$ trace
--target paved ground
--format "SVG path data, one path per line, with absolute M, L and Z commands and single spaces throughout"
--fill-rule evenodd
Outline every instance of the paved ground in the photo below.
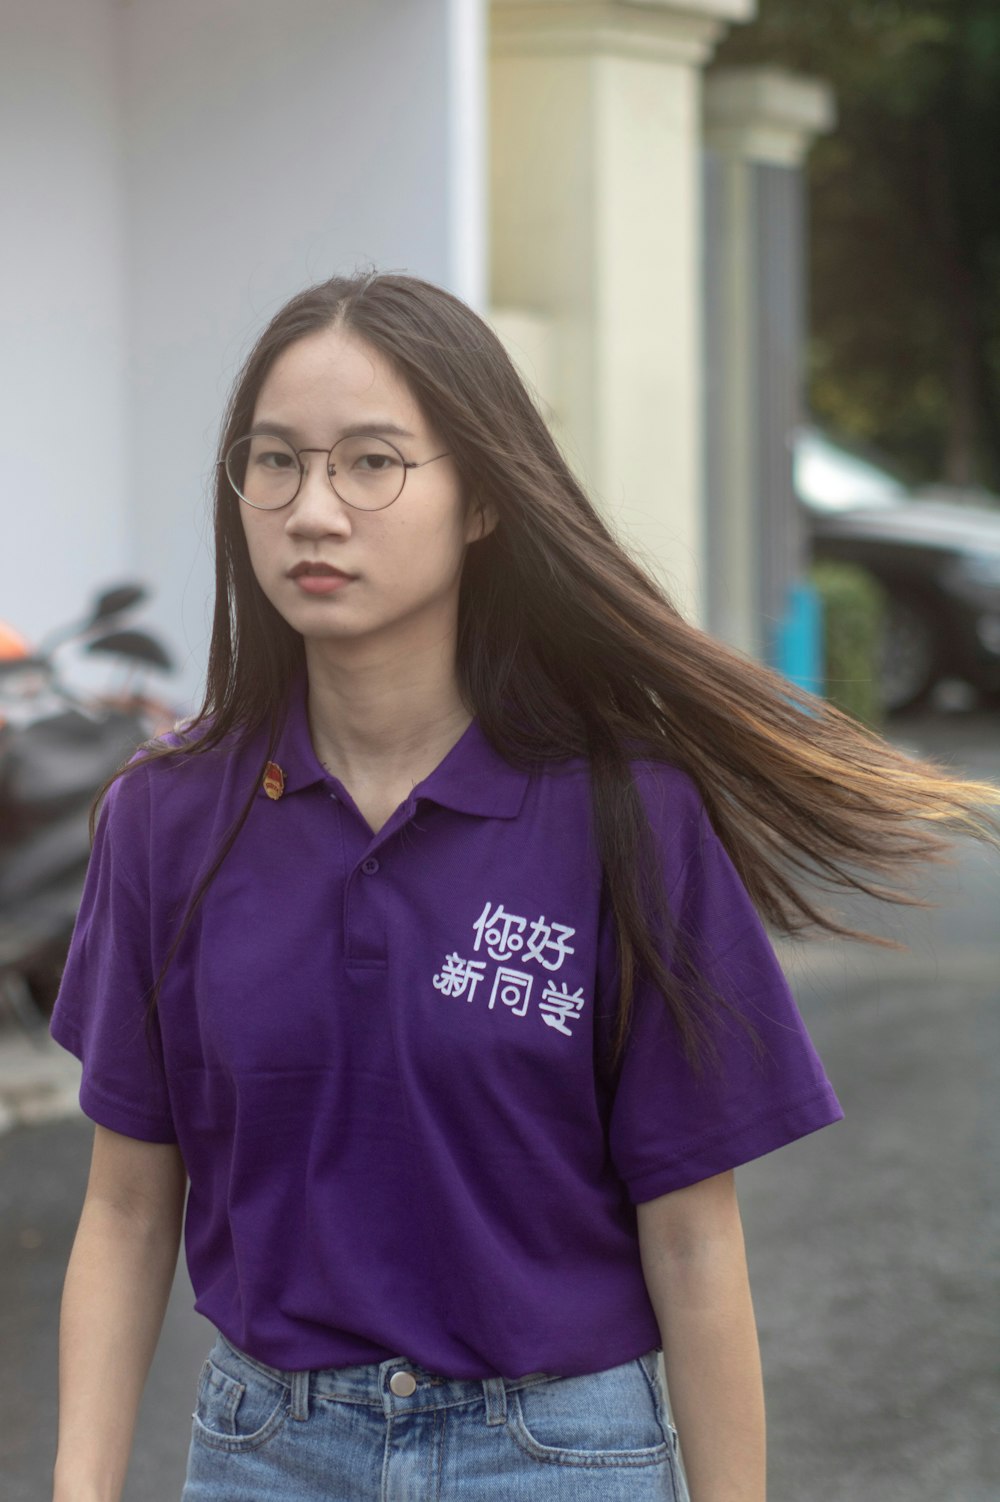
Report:
M 1000 860 L 964 846 L 955 866 L 924 883 L 943 907 L 933 915 L 863 915 L 912 945 L 902 956 L 834 943 L 783 951 L 802 1009 L 847 1113 L 845 1122 L 739 1171 L 739 1179 L 769 1393 L 772 1502 L 1000 1502 Z M 0 1464 L 5 1502 L 45 1502 L 54 1450 L 58 1305 L 62 1280 L 87 1176 L 92 1128 L 76 1108 L 77 1063 L 51 1043 L 39 1050 L 0 1023 Z M 193 1294 L 181 1265 L 144 1399 L 126 1497 L 131 1502 L 176 1502 L 182 1479 L 195 1380 L 213 1332 L 192 1310 Z M 897 740 L 1000 782 L 1000 718 L 954 716 L 903 722 L 894 729 Z

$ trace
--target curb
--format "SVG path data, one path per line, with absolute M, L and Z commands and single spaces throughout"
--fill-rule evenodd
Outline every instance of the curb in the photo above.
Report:
M 914 944 L 897 951 L 843 941 L 793 941 L 771 938 L 775 953 L 793 991 L 806 995 L 829 990 L 860 989 L 887 984 L 903 984 L 920 987 L 930 984 L 977 985 L 985 981 L 987 987 L 1000 990 L 997 944 L 981 942 L 937 942 Z
M 44 1031 L 31 1035 L 8 1022 L 0 1026 L 0 1135 L 22 1125 L 34 1125 L 49 1121 L 82 1116 L 78 1099 L 82 1069 L 80 1063 Z

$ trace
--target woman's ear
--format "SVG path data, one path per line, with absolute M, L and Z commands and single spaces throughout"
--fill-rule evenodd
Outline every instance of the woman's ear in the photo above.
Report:
M 495 506 L 490 502 L 483 502 L 473 496 L 469 502 L 467 509 L 465 539 L 469 543 L 481 540 L 491 533 L 497 525 L 499 519 Z

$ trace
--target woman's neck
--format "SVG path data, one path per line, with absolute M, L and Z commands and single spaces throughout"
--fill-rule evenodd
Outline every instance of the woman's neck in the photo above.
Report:
M 322 644 L 306 643 L 310 735 L 320 762 L 349 787 L 359 785 L 412 786 L 431 772 L 466 729 L 473 716 L 461 697 L 452 643 L 417 655 L 410 653 L 351 661 L 322 651 Z

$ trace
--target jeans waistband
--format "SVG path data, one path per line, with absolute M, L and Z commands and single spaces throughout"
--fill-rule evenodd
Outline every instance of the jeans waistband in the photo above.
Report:
M 402 1356 L 379 1363 L 300 1371 L 278 1369 L 262 1362 L 244 1352 L 218 1331 L 218 1339 L 237 1359 L 264 1375 L 288 1387 L 292 1395 L 292 1417 L 303 1418 L 308 1416 L 310 1398 L 318 1400 L 328 1399 L 380 1408 L 388 1414 L 394 1411 L 412 1413 L 423 1410 L 447 1408 L 481 1400 L 485 1400 L 488 1424 L 498 1424 L 506 1422 L 506 1394 L 537 1384 L 559 1380 L 559 1374 L 536 1372 L 513 1378 L 498 1377 L 479 1379 L 448 1378 L 428 1370 Z M 390 1385 L 394 1374 L 408 1372 L 417 1384 L 410 1393 L 397 1394 Z

